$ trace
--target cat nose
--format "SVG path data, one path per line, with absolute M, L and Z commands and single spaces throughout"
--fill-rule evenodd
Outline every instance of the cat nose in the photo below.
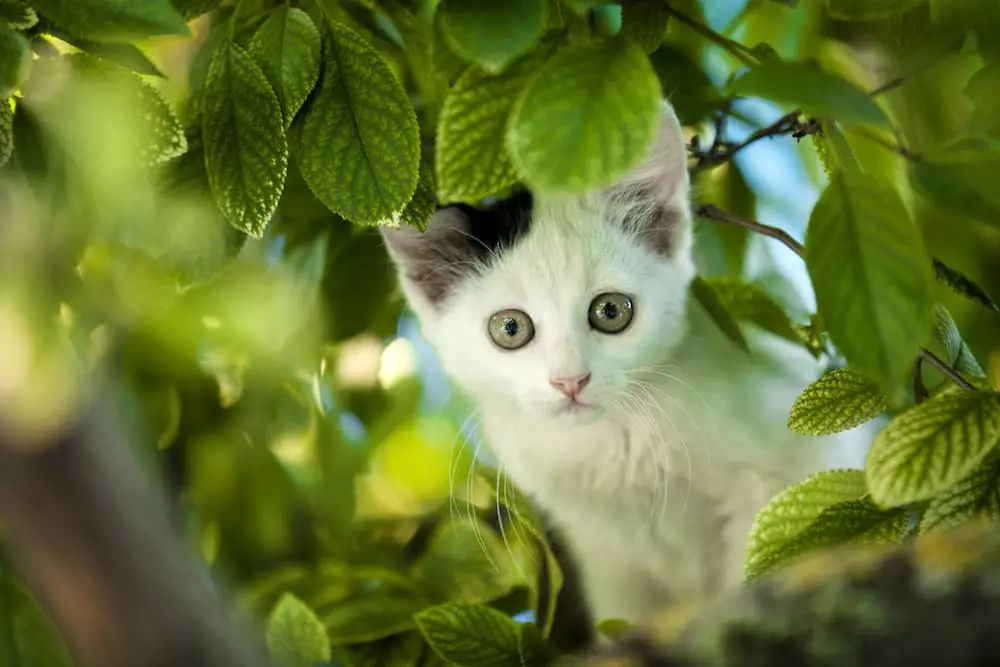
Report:
M 590 372 L 568 377 L 550 379 L 550 384 L 570 398 L 575 398 L 589 382 L 591 378 Z

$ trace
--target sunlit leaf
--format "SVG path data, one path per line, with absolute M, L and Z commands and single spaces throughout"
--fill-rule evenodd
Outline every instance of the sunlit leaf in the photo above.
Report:
M 958 328 L 950 314 L 943 306 L 937 305 L 935 309 L 935 339 L 943 344 L 947 355 L 946 362 L 954 369 L 961 374 L 968 376 L 983 378 L 985 374 L 982 368 L 964 340 Z
M 320 33 L 307 14 L 302 10 L 282 5 L 275 10 L 256 32 L 249 46 L 249 51 L 270 83 L 281 105 L 286 127 L 290 125 L 294 117 L 318 81 L 320 70 L 322 50 Z
M 521 627 L 511 618 L 494 609 L 485 606 L 461 604 L 445 604 L 424 610 L 415 617 L 418 627 L 435 652 L 449 663 L 459 665 L 473 665 L 485 667 L 519 667 L 532 664 L 533 654 L 524 652 L 521 636 Z
M 647 57 L 637 45 L 621 40 L 612 40 L 565 47 L 549 59 L 524 90 L 515 106 L 507 128 L 507 146 L 515 166 L 524 179 L 536 189 L 552 191 L 579 191 L 608 185 L 638 163 L 651 147 L 662 117 L 659 82 Z
M 857 370 L 879 381 L 892 400 L 899 400 L 906 390 L 906 381 L 920 348 L 930 337 L 933 313 L 933 280 L 930 261 L 919 232 L 894 188 L 866 175 L 846 170 L 834 175 L 811 213 L 806 236 L 806 264 L 815 290 L 818 307 L 833 341 Z
M 868 486 L 874 501 L 884 507 L 898 506 L 931 498 L 971 473 L 1000 440 L 1000 395 L 993 392 L 974 390 L 938 396 L 912 408 L 896 417 L 875 439 L 867 456 L 866 471 Z
M 887 408 L 886 397 L 877 384 L 866 377 L 848 368 L 843 368 L 829 372 L 807 387 L 795 400 L 788 421 L 789 429 L 798 433 L 810 435 L 826 435 L 847 430 L 875 418 Z
M 1000 461 L 995 454 L 989 456 L 967 476 L 933 498 L 922 517 L 919 528 L 920 532 L 949 528 L 974 519 L 983 518 L 994 520 L 1000 519 Z
M 331 646 L 325 628 L 310 608 L 293 595 L 285 593 L 280 599 L 270 615 L 267 626 L 267 644 L 272 659 L 277 667 L 311 667 L 331 659 Z
M 749 347 L 736 319 L 733 314 L 712 285 L 704 278 L 696 276 L 690 286 L 691 294 L 699 303 L 712 320 L 719 328 L 725 336 L 735 343 L 738 347 L 748 354 L 750 353 Z
M 631 0 L 623 3 L 621 13 L 621 34 L 626 38 L 636 43 L 647 53 L 652 53 L 659 48 L 665 35 L 670 15 L 666 4 L 660 0 Z
M 74 33 L 84 37 L 105 41 L 126 41 L 145 38 L 156 35 L 189 35 L 189 30 L 184 19 L 167 0 L 32 0 L 32 6 L 42 15 L 58 25 L 71 27 Z
M 14 114 L 10 99 L 0 99 L 0 168 L 9 161 L 13 153 L 14 147 L 14 129 L 13 124 L 14 118 Z
M 0 99 L 10 96 L 28 76 L 31 68 L 32 56 L 28 40 L 20 33 L 0 23 Z
M 509 0 L 499 3 L 494 0 L 444 0 L 438 11 L 442 13 L 442 27 L 446 38 L 457 53 L 478 64 L 485 70 L 492 73 L 500 72 L 513 60 L 527 51 L 541 36 L 545 27 L 547 4 L 546 0 Z

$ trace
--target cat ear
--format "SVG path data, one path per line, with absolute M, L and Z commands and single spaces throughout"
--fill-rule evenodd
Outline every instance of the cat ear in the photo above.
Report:
M 691 241 L 690 183 L 687 166 L 687 146 L 681 124 L 669 102 L 663 100 L 662 113 L 657 136 L 643 161 L 608 191 L 612 209 L 628 230 L 640 237 L 658 253 L 668 258 L 683 252 L 689 252 Z
M 404 291 L 414 310 L 436 306 L 469 271 L 471 257 L 474 253 L 472 246 L 471 223 L 469 217 L 458 207 L 451 206 L 438 210 L 432 217 L 424 232 L 405 224 L 395 228 L 381 225 L 380 229 L 390 256 L 397 268 Z

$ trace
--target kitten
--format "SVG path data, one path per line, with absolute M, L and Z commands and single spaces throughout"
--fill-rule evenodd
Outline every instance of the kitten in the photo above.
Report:
M 611 188 L 579 196 L 518 194 L 484 209 L 458 205 L 438 210 L 426 230 L 381 228 L 409 303 L 450 378 L 477 403 L 486 439 L 509 477 L 547 513 L 572 547 L 594 621 L 612 617 L 640 623 L 675 597 L 714 595 L 740 583 L 747 534 L 755 514 L 774 493 L 831 464 L 815 440 L 796 439 L 784 426 L 792 400 L 819 372 L 818 364 L 804 351 L 770 337 L 753 338 L 756 364 L 726 340 L 687 297 L 695 271 L 685 142 L 679 120 L 666 102 L 657 139 L 643 162 Z M 765 362 L 769 353 L 782 363 Z

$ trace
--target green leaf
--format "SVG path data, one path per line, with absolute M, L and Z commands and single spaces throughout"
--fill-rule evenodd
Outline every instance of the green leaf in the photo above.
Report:
M 621 17 L 621 34 L 626 38 L 638 44 L 647 54 L 652 53 L 659 48 L 665 35 L 670 15 L 667 4 L 662 0 L 631 0 L 622 4 Z
M 789 62 L 776 60 L 767 60 L 760 66 L 748 71 L 729 86 L 730 94 L 740 96 L 758 96 L 780 104 L 798 107 L 807 115 L 821 117 L 830 116 L 846 125 L 866 124 L 888 126 L 889 122 L 884 112 L 867 93 L 841 77 L 825 71 L 808 62 Z
M 286 593 L 281 597 L 270 615 L 267 626 L 267 644 L 272 659 L 277 667 L 313 667 L 318 663 L 331 661 L 331 646 L 325 628 L 310 608 L 292 594 Z
M 546 26 L 547 0 L 509 0 L 499 3 L 494 0 L 444 0 L 441 8 L 443 33 L 450 46 L 461 56 L 482 66 L 489 73 L 499 73 L 513 60 L 527 51 L 541 36 Z
M 13 120 L 14 114 L 12 105 L 13 99 L 0 99 L 0 167 L 6 164 L 10 159 L 13 153 L 14 147 L 14 135 Z
M 748 354 L 750 353 L 749 347 L 736 319 L 715 289 L 708 281 L 700 276 L 696 276 L 690 286 L 691 294 L 699 303 L 711 319 L 717 325 L 724 335 L 732 341 L 741 349 Z
M 322 45 L 319 31 L 305 12 L 299 9 L 282 5 L 276 9 L 257 31 L 250 43 L 249 50 L 276 93 L 284 115 L 286 128 L 290 123 L 315 86 L 319 77 L 322 53 Z
M 165 76 L 159 69 L 145 54 L 132 44 L 111 42 L 107 43 L 84 38 L 71 34 L 59 28 L 53 28 L 47 33 L 70 44 L 89 54 L 119 65 L 139 74 L 161 77 Z
M 796 343 L 802 343 L 802 337 L 792 323 L 784 309 L 776 303 L 767 291 L 757 284 L 744 282 L 734 278 L 710 278 L 706 280 L 716 292 L 729 311 L 738 319 L 748 321 L 778 336 Z
M 596 624 L 595 629 L 600 634 L 609 639 L 614 640 L 618 639 L 625 635 L 633 633 L 637 630 L 637 626 L 625 620 L 612 618 L 603 620 Z
M 809 386 L 795 399 L 788 421 L 788 428 L 794 432 L 807 435 L 826 435 L 845 431 L 875 418 L 887 408 L 886 396 L 875 383 L 866 377 L 848 368 L 842 368 L 827 373 Z
M 1000 150 L 990 142 L 974 138 L 966 138 L 955 142 L 938 151 L 929 152 L 919 161 L 909 163 L 910 181 L 916 191 L 943 212 L 976 220 L 1000 228 L 1000 189 L 995 186 L 1000 180 Z
M 1000 312 L 1000 308 L 984 289 L 960 272 L 948 266 L 938 259 L 934 257 L 933 264 L 936 280 L 947 285 L 956 293 L 977 302 L 986 309 Z
M 176 11 L 168 0 L 32 0 L 33 7 L 42 15 L 58 25 L 70 29 L 77 35 L 102 41 L 128 41 L 163 35 L 190 35 L 183 17 Z
M 884 507 L 897 506 L 932 498 L 969 474 L 996 445 L 1000 437 L 1000 395 L 993 392 L 974 390 L 960 393 L 943 394 L 914 407 L 899 415 L 876 437 L 867 455 L 866 470 L 868 486 L 874 501 Z
M 937 305 L 935 309 L 935 339 L 942 343 L 946 352 L 947 363 L 961 374 L 981 378 L 987 377 L 985 373 L 966 343 L 963 339 L 960 332 L 950 314 L 943 306 Z
M 29 75 L 32 62 L 32 56 L 29 42 L 22 34 L 0 23 L 0 99 L 9 97 Z
M 860 470 L 841 469 L 817 473 L 777 494 L 757 514 L 749 533 L 745 569 L 746 578 L 752 579 L 763 573 L 777 557 L 782 547 L 807 528 L 828 508 L 839 503 L 859 499 L 866 494 L 864 472 Z
M 816 294 L 817 304 L 832 340 L 854 368 L 878 381 L 889 394 L 890 401 L 898 401 L 907 392 L 906 381 L 919 350 L 930 337 L 934 300 L 930 261 L 920 235 L 895 189 L 869 176 L 851 171 L 836 172 L 812 211 L 806 235 L 806 263 Z
M 840 502 L 827 508 L 806 528 L 771 554 L 767 561 L 756 570 L 754 578 L 773 570 L 777 565 L 785 563 L 809 551 L 844 544 L 885 543 L 899 543 L 908 529 L 909 519 L 907 509 L 882 510 L 868 498 L 864 498 Z
M 38 16 L 34 9 L 25 4 L 20 0 L 0 0 L 0 22 L 4 22 L 11 28 L 17 30 L 27 30 L 35 26 L 38 22 Z
M 7 576 L 0 576 L 0 665 L 15 667 L 71 667 L 73 662 L 49 618 L 20 583 Z
M 419 130 L 415 113 L 401 84 L 376 51 L 352 29 L 331 20 L 324 50 L 324 69 L 317 88 L 293 125 L 295 152 L 302 175 L 314 194 L 331 210 L 358 224 L 378 224 L 401 212 L 413 196 L 419 178 L 420 160 Z
M 435 182 L 432 168 L 422 160 L 420 167 L 420 174 L 416 189 L 412 197 L 402 212 L 393 218 L 394 222 L 409 225 L 421 230 L 425 229 L 436 209 Z
M 649 56 L 651 62 L 660 81 L 662 96 L 670 100 L 683 125 L 695 125 L 719 106 L 722 97 L 699 63 L 686 53 L 668 44 L 664 44 Z
M 459 77 L 445 99 L 440 115 L 436 141 L 436 169 L 438 196 L 442 203 L 461 202 L 475 202 L 488 196 L 496 195 L 517 183 L 518 177 L 505 148 L 505 132 L 514 104 L 527 82 L 554 47 L 554 43 L 546 42 L 539 50 L 516 62 L 502 73 L 494 75 L 476 67 L 469 68 Z
M 993 453 L 985 459 L 972 473 L 941 493 L 932 500 L 922 516 L 919 528 L 920 533 L 941 529 L 947 529 L 974 519 L 985 518 L 992 520 L 1000 519 L 1000 459 Z
M 485 606 L 450 603 L 429 608 L 416 615 L 415 619 L 419 629 L 434 651 L 448 663 L 465 667 L 520 667 L 526 664 L 532 664 L 532 655 L 523 653 L 520 627 L 513 619 L 494 609 Z
M 374 641 L 401 633 L 415 628 L 414 615 L 424 609 L 426 605 L 417 598 L 367 594 L 339 604 L 329 612 L 323 616 L 322 620 L 334 647 Z
M 530 81 L 515 105 L 507 130 L 506 144 L 513 162 L 524 179 L 536 189 L 551 191 L 580 191 L 606 186 L 635 166 L 650 149 L 662 118 L 659 83 L 648 58 L 637 45 L 619 39 L 568 46 L 553 56 Z
M 183 16 L 185 20 L 190 20 L 202 15 L 216 8 L 221 4 L 221 0 L 170 0 L 173 7 Z
M 252 236 L 261 237 L 276 207 L 286 179 L 288 154 L 280 105 L 266 78 L 250 56 L 238 45 L 227 42 L 220 47 L 213 58 L 205 85 L 202 119 L 202 129 L 209 183 L 215 200 L 230 223 Z
M 923 3 L 924 0 L 824 0 L 828 16 L 837 20 L 852 21 L 873 21 L 892 18 L 901 14 Z

